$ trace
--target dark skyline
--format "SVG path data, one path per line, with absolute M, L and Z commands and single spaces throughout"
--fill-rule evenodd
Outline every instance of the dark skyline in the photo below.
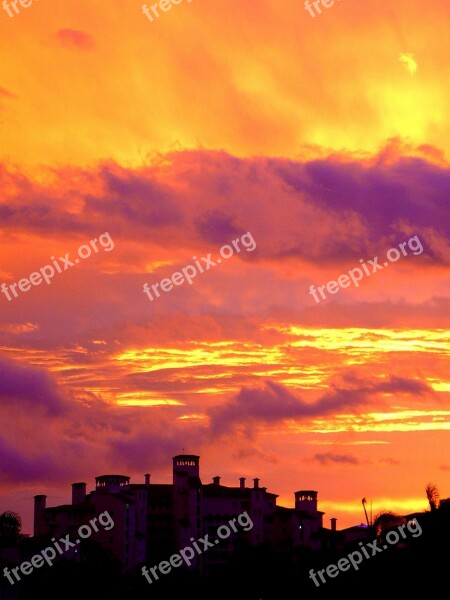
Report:
M 202 477 L 234 486 L 238 477 L 255 478 L 279 495 L 279 505 L 293 508 L 295 490 L 318 490 L 321 510 L 342 529 L 365 521 L 360 499 L 371 501 L 374 513 L 387 509 L 403 516 L 426 509 L 425 485 L 436 482 L 444 498 L 450 496 L 450 459 L 446 456 L 450 426 L 449 334 L 450 176 L 448 125 L 448 0 L 433 0 L 425 9 L 421 0 L 316 0 L 314 18 L 303 1 L 157 0 L 159 16 L 150 22 L 140 2 L 94 0 L 80 10 L 79 0 L 7 2 L 0 6 L 0 276 L 0 513 L 13 509 L 22 516 L 24 532 L 31 532 L 33 497 L 44 492 L 53 506 L 70 502 L 69 484 L 109 473 L 124 473 L 138 483 L 148 471 L 161 485 L 170 483 L 166 460 L 183 452 L 202 456 Z

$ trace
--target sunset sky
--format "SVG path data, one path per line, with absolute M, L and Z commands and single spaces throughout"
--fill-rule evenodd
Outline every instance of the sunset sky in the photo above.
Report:
M 238 485 L 238 477 L 258 478 L 286 506 L 292 506 L 296 489 L 317 489 L 325 526 L 336 516 L 339 528 L 363 522 L 362 497 L 372 500 L 374 513 L 384 508 L 404 513 L 426 508 L 425 485 L 436 482 L 443 497 L 450 497 L 450 304 L 450 112 L 449 0 L 339 1 L 312 18 L 299 0 L 185 0 L 150 23 L 137 0 L 35 1 L 12 17 L 0 9 L 0 283 L 9 286 L 52 262 L 50 257 L 77 256 L 77 248 L 108 232 L 114 244 L 13 299 L 0 295 L 0 511 L 16 510 L 24 517 L 24 531 L 32 532 L 33 495 L 47 493 L 49 506 L 70 501 L 70 483 L 84 480 L 92 490 L 95 475 L 114 472 L 130 475 L 136 484 L 148 470 L 156 482 L 171 482 L 171 457 L 183 451 L 199 455 L 203 483 L 220 474 L 224 485 Z M 257 247 L 243 251 L 151 302 L 142 290 L 190 264 L 249 232 Z M 387 252 L 417 235 L 424 251 L 407 255 L 318 303 L 308 292 L 378 256 L 383 266 Z

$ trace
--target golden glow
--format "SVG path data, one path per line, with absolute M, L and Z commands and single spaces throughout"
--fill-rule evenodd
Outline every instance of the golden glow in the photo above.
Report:
M 39 329 L 39 325 L 29 322 L 21 324 L 16 325 L 8 324 L 4 324 L 0 323 L 0 331 L 16 334 L 28 333 Z
M 175 400 L 165 399 L 156 397 L 150 393 L 142 392 L 138 392 L 134 393 L 120 393 L 116 395 L 116 404 L 123 406 L 183 406 L 183 403 Z
M 79 13 L 76 0 L 67 0 L 54 15 L 49 6 L 37 5 L 13 20 L 0 18 L 0 36 L 8 50 L 8 59 L 1 64 L 2 143 L 4 156 L 31 169 L 37 161 L 44 164 L 65 163 L 84 165 L 103 159 L 113 159 L 124 165 L 142 165 L 148 158 L 173 149 L 203 147 L 226 150 L 237 155 L 293 156 L 315 144 L 338 151 L 375 151 L 391 137 L 400 136 L 417 144 L 431 144 L 448 152 L 448 87 L 440 66 L 449 62 L 446 27 L 438 27 L 447 18 L 440 1 L 427 7 L 427 19 L 422 18 L 423 4 L 420 0 L 409 0 L 407 12 L 394 3 L 389 9 L 390 20 L 381 9 L 364 20 L 353 9 L 350 1 L 331 14 L 311 20 L 302 3 L 291 3 L 280 11 L 279 4 L 268 0 L 263 10 L 255 12 L 253 5 L 230 4 L 228 0 L 217 0 L 213 3 L 183 4 L 153 24 L 129 1 L 116 0 L 114 12 L 105 1 L 96 2 L 96 9 Z M 75 20 L 89 44 L 62 44 L 55 32 Z M 419 49 L 414 55 L 398 44 L 398 24 L 400 20 L 411 41 Z M 99 82 L 95 94 L 90 92 L 93 78 Z M 186 55 L 185 48 L 202 49 Z M 418 58 L 427 68 L 417 69 Z M 333 45 L 322 43 L 332 37 Z M 43 85 L 35 83 L 44 76 Z
M 313 403 L 330 388 L 330 384 L 344 367 L 360 368 L 362 377 L 383 381 L 388 373 L 409 379 L 427 382 L 437 396 L 448 394 L 449 388 L 446 371 L 431 365 L 424 370 L 422 378 L 410 371 L 415 355 L 448 356 L 450 348 L 448 330 L 417 330 L 351 328 L 340 329 L 309 328 L 288 324 L 269 323 L 260 325 L 258 343 L 231 339 L 207 341 L 188 341 L 170 346 L 131 347 L 116 354 L 102 354 L 114 346 L 104 344 L 102 340 L 94 340 L 93 346 L 101 351 L 97 356 L 97 363 L 88 368 L 82 364 L 68 368 L 66 355 L 91 355 L 91 350 L 80 344 L 54 355 L 42 351 L 3 347 L 3 351 L 54 371 L 66 385 L 80 387 L 99 396 L 108 404 L 120 406 L 170 406 L 190 405 L 192 398 L 197 397 L 199 403 L 218 404 L 237 394 L 244 381 L 254 386 L 269 378 L 292 390 L 305 400 Z M 427 431 L 448 431 L 450 427 L 449 413 L 428 398 L 429 408 L 425 411 L 405 394 L 383 392 L 374 397 L 392 404 L 388 410 L 365 410 L 358 414 L 335 414 L 323 419 L 309 418 L 289 423 L 288 430 L 294 434 L 303 433 L 329 434 L 342 432 L 369 433 Z M 140 378 L 127 390 L 128 374 Z M 396 352 L 395 371 L 391 358 L 392 352 Z M 146 381 L 157 387 L 147 390 Z M 108 375 L 102 375 L 102 369 L 107 369 Z M 98 371 L 93 378 L 92 367 Z M 351 380 L 342 386 L 352 386 Z M 199 415 L 198 408 L 194 408 L 194 414 Z M 371 367 L 366 374 L 366 364 Z
M 402 515 L 408 514 L 416 512 L 420 512 L 428 508 L 425 497 L 397 498 L 377 497 L 372 499 L 372 513 L 374 517 L 377 512 L 388 509 L 393 512 Z M 364 514 L 360 498 L 355 498 L 354 501 L 336 501 L 330 502 L 325 499 L 321 500 L 321 509 L 328 514 L 332 514 L 337 511 L 355 514 L 361 513 L 362 523 L 365 523 Z M 370 515 L 370 499 L 368 499 L 367 509 Z
M 307 444 L 314 445 L 331 445 L 335 446 L 340 445 L 338 446 L 344 445 L 353 446 L 364 445 L 389 445 L 389 442 L 380 440 L 371 440 L 349 441 L 340 441 L 338 442 L 330 440 L 311 440 L 306 442 Z
M 410 53 L 403 53 L 399 56 L 400 61 L 404 63 L 408 71 L 411 75 L 415 74 L 417 70 L 417 64 L 412 54 Z
M 361 413 L 360 415 L 346 414 L 334 415 L 332 419 L 315 419 L 309 423 L 301 424 L 293 423 L 288 426 L 290 430 L 297 433 L 311 432 L 318 433 L 334 433 L 351 431 L 356 433 L 371 432 L 380 433 L 384 432 L 431 431 L 450 431 L 450 411 L 396 411 L 389 413 Z
M 414 417 L 445 417 L 450 415 L 450 411 L 423 411 L 412 410 L 408 411 L 399 411 L 395 413 L 395 419 L 406 419 Z M 377 421 L 381 421 L 392 420 L 393 416 L 393 413 L 368 413 L 367 416 Z
M 428 381 L 433 390 L 434 390 L 438 392 L 450 392 L 450 382 L 446 381 L 440 381 L 442 382 L 429 380 Z
M 147 272 L 152 273 L 156 271 L 162 267 L 169 266 L 175 264 L 176 261 L 167 260 L 164 260 L 160 261 L 155 261 L 145 266 L 144 269 Z
M 197 414 L 193 414 L 189 415 L 184 415 L 176 418 L 179 420 L 192 421 L 200 421 L 208 419 L 209 418 L 205 415 Z
M 163 349 L 155 347 L 138 350 L 129 350 L 116 356 L 115 360 L 137 366 L 141 364 L 141 370 L 150 371 L 161 369 L 178 368 L 207 364 L 212 365 L 234 366 L 251 365 L 258 365 L 262 358 L 280 361 L 282 355 L 279 349 L 265 349 L 256 345 L 228 342 L 226 350 L 219 349 L 224 345 L 205 343 L 202 348 L 198 343 L 191 343 L 191 348 L 183 349 Z M 218 348 L 211 350 L 214 346 Z
M 436 352 L 450 354 L 450 331 L 441 329 L 435 330 L 413 330 L 348 328 L 340 329 L 322 329 L 300 328 L 296 326 L 273 324 L 267 324 L 263 328 L 272 329 L 290 336 L 304 338 L 300 341 L 292 343 L 293 347 L 306 347 L 311 346 L 322 349 L 331 350 L 344 350 L 350 353 L 358 353 L 365 349 L 371 349 L 383 352 L 402 351 L 407 352 L 425 350 L 429 352 Z

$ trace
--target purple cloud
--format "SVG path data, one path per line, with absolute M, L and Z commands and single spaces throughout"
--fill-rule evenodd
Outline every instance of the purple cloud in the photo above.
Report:
M 348 375 L 345 381 L 351 381 L 352 387 L 338 387 L 334 385 L 317 401 L 313 403 L 306 402 L 282 386 L 269 380 L 265 384 L 264 388 L 254 388 L 244 387 L 238 394 L 222 405 L 209 410 L 212 431 L 216 433 L 223 433 L 231 428 L 241 425 L 247 432 L 251 432 L 252 425 L 258 422 L 267 424 L 280 422 L 289 419 L 301 419 L 325 416 L 331 414 L 337 414 L 343 410 L 353 410 L 362 405 L 367 404 L 374 395 L 380 392 L 401 392 L 422 395 L 426 393 L 432 393 L 432 389 L 425 384 L 417 381 L 396 377 L 391 377 L 385 381 L 375 380 L 371 382 Z
M 36 454 L 32 457 L 28 456 L 21 450 L 0 438 L 0 483 L 15 483 L 48 481 L 53 482 L 61 480 L 67 472 L 64 467 L 63 461 L 59 460 L 54 455 L 50 447 L 48 452 L 44 451 Z
M 20 406 L 33 409 L 37 407 L 45 410 L 49 416 L 58 416 L 67 411 L 68 406 L 66 398 L 56 382 L 46 371 L 37 367 L 27 366 L 0 356 L 0 406 Z
M 167 155 L 166 177 L 159 166 L 152 165 L 135 170 L 121 167 L 112 163 L 89 172 L 75 170 L 72 174 L 62 172 L 60 181 L 44 185 L 3 169 L 0 174 L 9 193 L 0 204 L 0 216 L 4 227 L 18 229 L 26 227 L 41 231 L 97 232 L 107 217 L 111 231 L 134 241 L 148 240 L 150 230 L 153 243 L 170 248 L 179 241 L 179 231 L 182 226 L 185 248 L 204 244 L 206 248 L 228 242 L 235 235 L 250 230 L 258 243 L 258 260 L 285 260 L 288 256 L 322 264 L 350 263 L 361 258 L 370 259 L 414 235 L 418 235 L 426 251 L 414 260 L 448 264 L 450 169 L 419 158 L 399 158 L 395 161 L 373 160 L 369 165 L 355 159 L 344 161 L 331 157 L 305 162 L 282 159 L 249 158 L 237 159 L 222 152 L 184 151 Z M 71 210 L 71 200 L 74 196 L 80 200 L 80 210 Z M 213 208 L 205 212 L 205 198 Z M 241 254 L 237 260 L 246 260 Z
M 324 453 L 318 453 L 314 455 L 313 459 L 318 462 L 322 465 L 327 465 L 331 463 L 347 464 L 356 465 L 360 463 L 357 458 L 351 455 L 342 454 Z

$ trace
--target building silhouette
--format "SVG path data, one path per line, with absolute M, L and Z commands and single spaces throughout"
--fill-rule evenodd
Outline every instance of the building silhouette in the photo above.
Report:
M 123 475 L 104 475 L 97 477 L 95 489 L 88 494 L 85 482 L 72 483 L 72 504 L 47 508 L 45 495 L 35 496 L 34 520 L 34 536 L 42 541 L 70 534 L 70 539 L 76 539 L 78 528 L 106 510 L 114 521 L 114 527 L 108 531 L 100 529 L 91 536 L 109 558 L 117 560 L 124 574 L 135 574 L 142 564 L 155 565 L 207 534 L 214 540 L 218 528 L 246 511 L 254 525 L 250 530 L 235 532 L 213 549 L 193 558 L 191 569 L 207 575 L 220 574 L 224 566 L 237 550 L 261 547 L 278 552 L 294 552 L 301 549 L 320 550 L 324 539 L 323 520 L 324 513 L 318 510 L 317 490 L 296 490 L 294 509 L 277 506 L 278 495 L 267 491 L 258 478 L 253 479 L 253 485 L 247 487 L 245 478 L 241 477 L 237 486 L 222 486 L 220 476 L 213 477 L 211 483 L 203 484 L 200 477 L 199 456 L 184 454 L 173 457 L 173 484 L 152 483 L 150 474 L 145 474 L 143 483 L 130 483 L 130 477 Z M 83 548 L 78 547 L 63 556 L 80 561 Z

